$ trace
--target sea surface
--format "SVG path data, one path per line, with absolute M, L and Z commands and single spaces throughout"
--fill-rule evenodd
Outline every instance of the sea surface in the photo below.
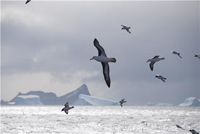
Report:
M 200 130 L 200 107 L 158 107 L 126 106 L 122 107 L 116 106 L 75 106 L 75 108 L 69 111 L 68 115 L 61 111 L 63 106 L 20 106 L 13 107 L 4 106 L 0 107 L 1 111 L 1 134 L 57 134 L 55 133 L 64 134 L 192 134 L 187 130 L 194 129 L 199 132 Z M 175 126 L 177 124 L 184 128 L 185 130 L 180 129 Z

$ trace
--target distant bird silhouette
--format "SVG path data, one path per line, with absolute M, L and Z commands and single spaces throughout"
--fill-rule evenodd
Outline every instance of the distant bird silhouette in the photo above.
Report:
M 131 34 L 130 28 L 132 27 L 126 27 L 128 26 L 120 25 L 122 26 L 122 30 L 125 30 Z
M 123 100 L 119 101 L 121 107 L 123 107 L 123 104 L 127 102 L 127 101 L 124 100 L 126 99 L 121 99 Z
M 179 55 L 181 54 L 175 51 L 171 50 L 172 54 L 178 55 L 181 59 L 182 57 Z
M 110 79 L 109 70 L 110 72 L 109 67 L 109 66 L 108 62 L 112 62 L 115 63 L 116 61 L 116 59 L 114 58 L 108 58 L 105 52 L 105 51 L 102 46 L 101 47 L 97 39 L 94 39 L 94 43 L 93 41 L 95 47 L 97 48 L 98 52 L 98 56 L 93 56 L 90 60 L 94 59 L 95 60 L 99 62 L 101 62 L 103 68 L 103 72 L 104 78 L 108 87 L 110 88 L 111 81 Z
M 74 106 L 70 107 L 69 108 L 69 103 L 68 102 L 64 105 L 65 107 L 60 111 L 64 111 L 67 115 L 68 113 L 68 111 L 73 108 L 74 108 Z
M 195 54 L 195 52 L 192 53 L 194 53 L 194 57 L 196 57 L 200 59 L 200 55 Z
M 31 0 L 27 0 L 25 4 L 29 3 Z
M 164 83 L 167 78 L 164 77 L 158 74 L 155 76 L 155 77 L 163 81 Z
M 184 129 L 180 126 L 176 124 L 176 127 L 181 129 L 186 130 Z
M 149 64 L 151 71 L 153 71 L 154 66 L 155 62 L 157 62 L 161 60 L 164 60 L 166 58 L 159 58 L 158 54 L 157 56 L 155 56 L 151 59 L 147 60 L 147 62 L 152 62 Z
M 190 129 L 192 130 L 188 130 L 193 134 L 200 134 L 197 132 L 193 129 Z

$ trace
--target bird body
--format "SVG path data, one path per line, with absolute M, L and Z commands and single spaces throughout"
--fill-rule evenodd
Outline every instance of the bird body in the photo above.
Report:
M 125 30 L 131 34 L 130 29 L 132 27 L 126 27 L 128 26 L 120 25 L 122 26 L 122 30 Z
M 97 48 L 98 52 L 98 56 L 94 56 L 89 60 L 93 60 L 93 59 L 99 62 L 101 62 L 102 65 L 104 78 L 108 87 L 110 88 L 111 81 L 110 78 L 110 74 L 109 76 L 110 71 L 108 62 L 114 62 L 115 64 L 116 60 L 115 58 L 108 58 L 106 54 L 104 49 L 103 48 L 99 43 L 97 39 L 94 39 L 94 43 L 93 41 L 95 47 Z
M 99 62 L 107 63 L 110 62 L 116 62 L 116 59 L 114 58 L 110 58 L 103 56 L 95 56 L 91 59 L 89 60 L 92 60 L 93 59 Z
M 155 62 L 161 61 L 159 60 L 164 60 L 166 58 L 159 58 L 158 54 L 157 56 L 155 56 L 152 58 L 147 60 L 147 62 L 151 62 L 149 65 L 152 72 L 154 67 L 152 66 L 156 63 Z

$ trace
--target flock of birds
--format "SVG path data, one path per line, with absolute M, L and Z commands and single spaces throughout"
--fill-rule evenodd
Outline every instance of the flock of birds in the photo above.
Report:
M 110 89 L 111 81 L 109 73 L 110 71 L 109 65 L 108 63 L 110 62 L 115 63 L 117 60 L 115 58 L 111 58 L 107 57 L 107 56 L 104 49 L 99 43 L 99 41 L 95 38 L 93 42 L 94 46 L 97 48 L 98 52 L 98 56 L 94 56 L 89 60 L 93 60 L 93 59 L 99 62 L 101 62 L 102 65 L 104 78 L 107 85 Z M 152 58 L 147 60 L 147 62 L 150 62 L 149 66 L 151 71 L 153 71 L 155 63 L 161 60 L 163 60 L 166 58 L 160 58 L 159 55 L 157 55 Z M 74 106 L 72 106 L 70 107 L 68 102 L 64 105 L 65 107 L 60 111 L 64 111 L 67 115 L 69 112 L 69 110 L 74 108 Z M 131 27 L 126 27 L 128 26 L 120 25 L 122 26 L 122 30 L 126 30 L 127 32 L 131 34 L 131 30 L 130 32 Z M 161 75 L 157 74 L 155 77 L 165 82 L 166 78 Z M 172 50 L 171 53 L 178 56 L 178 57 L 182 58 L 180 54 L 180 53 L 177 52 Z M 120 106 L 123 107 L 123 104 L 127 102 L 125 99 L 121 99 L 123 100 L 119 101 Z M 200 134 L 197 132 L 193 129 L 187 131 L 191 132 L 193 134 Z M 200 59 L 200 55 L 198 55 L 193 52 L 194 53 L 194 57 L 196 57 Z M 176 125 L 176 127 L 182 129 L 182 130 L 186 130 L 181 127 L 182 126 Z M 32 0 L 28 0 L 24 3 L 26 4 L 30 2 Z

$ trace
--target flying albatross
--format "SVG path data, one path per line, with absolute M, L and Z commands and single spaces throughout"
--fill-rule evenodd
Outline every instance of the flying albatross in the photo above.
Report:
M 60 111 L 64 111 L 67 115 L 68 113 L 68 111 L 73 108 L 74 108 L 74 106 L 70 107 L 69 108 L 69 103 L 68 102 L 64 105 L 65 107 Z
M 163 81 L 164 83 L 167 78 L 164 77 L 158 74 L 155 76 L 155 77 Z
M 25 4 L 29 3 L 31 0 L 27 0 Z
M 200 55 L 195 54 L 195 52 L 192 53 L 194 53 L 194 57 L 196 57 L 200 59 Z
M 126 99 L 121 99 L 123 100 L 119 101 L 121 107 L 123 107 L 123 104 L 127 102 L 127 101 L 124 100 Z
M 190 129 L 192 130 L 188 130 L 193 134 L 200 134 L 197 132 L 193 129 Z
M 159 60 L 164 60 L 166 58 L 159 58 L 158 54 L 157 56 L 155 56 L 151 59 L 150 59 L 146 62 L 151 62 L 149 65 L 152 72 L 154 67 L 152 66 L 156 63 L 155 62 L 161 61 Z
M 181 54 L 175 51 L 171 50 L 172 54 L 178 55 L 181 59 L 182 57 L 179 55 Z
M 109 70 L 109 66 L 108 62 L 114 62 L 115 64 L 116 60 L 115 58 L 108 58 L 105 52 L 105 51 L 102 46 L 101 47 L 97 39 L 94 39 L 94 43 L 93 41 L 95 47 L 97 48 L 98 52 L 98 56 L 93 56 L 90 60 L 94 59 L 95 60 L 99 62 L 101 62 L 103 68 L 103 72 L 104 78 L 108 87 L 110 88 L 111 80 L 110 81 Z
M 126 27 L 128 26 L 121 25 L 122 27 L 122 31 L 124 29 L 131 34 L 130 29 L 132 27 Z

